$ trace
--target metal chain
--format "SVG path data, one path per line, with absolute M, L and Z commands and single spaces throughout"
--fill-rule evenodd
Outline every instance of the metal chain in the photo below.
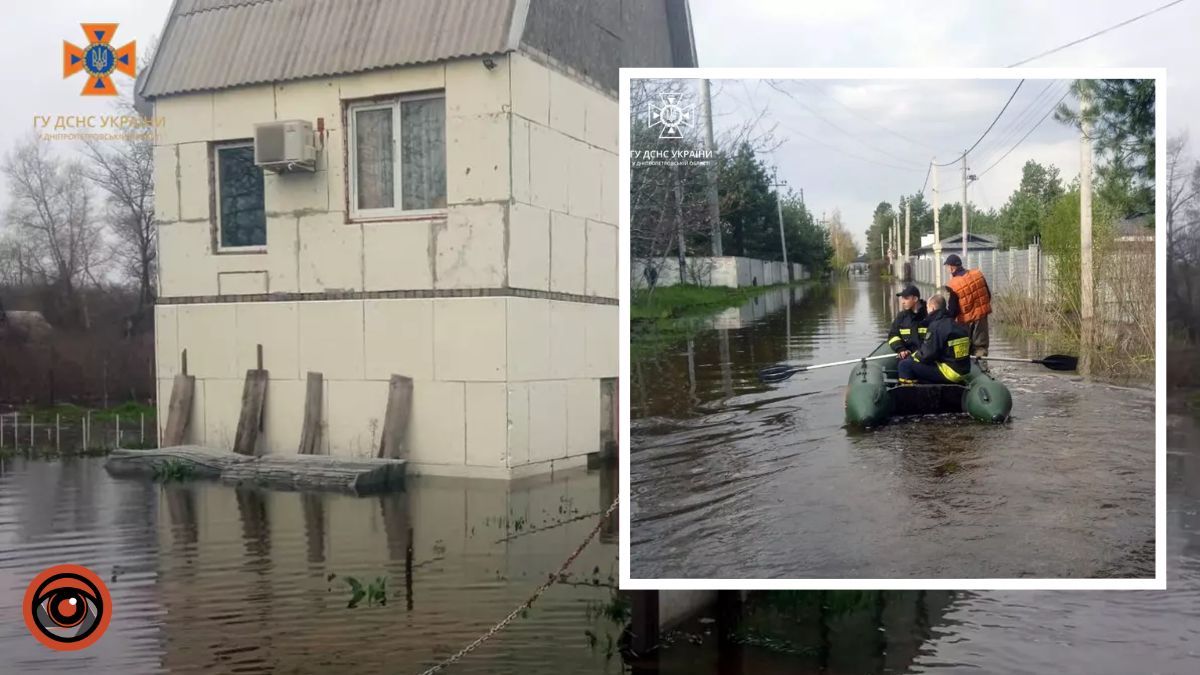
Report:
M 460 660 L 503 629 L 525 610 L 529 608 L 546 590 L 562 577 L 569 567 L 601 530 L 605 521 L 619 505 L 619 498 L 614 500 L 604 513 L 600 517 L 592 531 L 578 547 L 569 555 L 556 572 L 550 575 L 547 581 L 540 586 L 529 599 L 515 609 L 506 617 L 481 636 L 452 656 L 438 664 L 422 672 L 421 675 L 431 675 Z

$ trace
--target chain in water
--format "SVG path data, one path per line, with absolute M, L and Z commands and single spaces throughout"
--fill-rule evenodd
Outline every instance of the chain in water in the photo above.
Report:
M 617 507 L 620 499 L 615 499 L 612 503 L 600 517 L 593 529 L 578 547 L 569 555 L 556 572 L 550 575 L 547 581 L 540 586 L 529 599 L 515 609 L 506 617 L 481 636 L 455 654 L 436 665 L 424 671 L 420 675 L 431 675 L 458 661 L 477 648 L 503 629 L 517 617 L 524 610 L 528 608 L 551 586 L 563 575 L 575 560 L 600 531 L 605 521 Z

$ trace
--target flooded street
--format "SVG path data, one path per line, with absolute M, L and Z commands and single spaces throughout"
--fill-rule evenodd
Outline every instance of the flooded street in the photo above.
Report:
M 1012 390 L 1014 402 L 1011 422 L 985 426 L 961 416 L 900 419 L 879 429 L 857 433 L 843 426 L 843 403 L 848 367 L 812 371 L 770 387 L 758 381 L 757 370 L 773 363 L 815 364 L 866 355 L 884 339 L 895 306 L 894 289 L 877 281 L 855 280 L 810 286 L 771 293 L 705 320 L 691 339 L 679 340 L 632 364 L 631 568 L 634 578 L 928 577 L 932 578 L 1154 576 L 1154 394 L 1150 389 L 1109 385 L 1031 365 L 992 363 L 994 374 Z M 993 326 L 991 352 L 995 356 L 1045 356 L 1033 339 L 1017 344 Z
M 1186 675 L 1196 672 L 1200 656 L 1200 423 L 1194 413 L 1173 401 L 1168 427 L 1168 591 L 1054 592 L 1011 591 L 999 592 L 897 591 L 881 592 L 767 592 L 750 594 L 738 632 L 738 644 L 721 644 L 709 635 L 699 645 L 682 638 L 663 652 L 658 665 L 645 673 L 719 673 L 727 675 L 861 674 L 1056 673 L 1087 675 L 1125 675 L 1131 673 Z M 704 625 L 691 625 L 687 630 L 703 635 Z
M 524 601 L 590 532 L 600 511 L 613 500 L 613 471 L 577 472 L 516 482 L 410 478 L 407 493 L 371 498 L 240 489 L 209 483 L 163 485 L 110 479 L 100 458 L 35 461 L 0 457 L 0 672 L 56 673 L 84 668 L 89 672 L 293 672 L 418 673 L 473 641 Z M 574 562 L 570 583 L 554 585 L 524 616 L 452 668 L 454 673 L 621 672 L 615 644 L 620 627 L 599 615 L 614 595 L 617 541 L 614 519 Z M 101 641 L 80 653 L 54 653 L 33 640 L 21 620 L 20 601 L 30 578 L 46 567 L 70 561 L 90 567 L 108 584 L 114 603 L 113 623 Z M 347 606 L 351 598 L 349 576 L 367 584 L 385 578 L 386 604 Z

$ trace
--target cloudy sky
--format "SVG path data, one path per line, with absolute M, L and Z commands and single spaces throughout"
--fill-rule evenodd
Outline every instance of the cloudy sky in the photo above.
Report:
M 796 2 L 792 0 L 691 0 L 700 65 L 736 67 L 862 67 L 1003 67 L 1165 4 L 1169 0 L 1007 0 L 991 2 L 895 2 L 891 0 L 842 0 L 838 2 Z M 722 111 L 733 117 L 743 96 L 742 109 L 769 102 L 780 137 L 789 136 L 777 159 L 783 180 L 805 190 L 808 203 L 818 212 L 839 206 L 858 237 L 876 201 L 918 189 L 924 176 L 920 169 L 887 167 L 878 163 L 923 166 L 929 155 L 958 152 L 974 141 L 1007 97 L 1014 82 L 964 83 L 951 91 L 942 83 L 823 83 L 792 86 L 809 110 L 764 85 L 738 84 L 720 88 Z M 106 0 L 99 15 L 91 0 L 43 0 L 37 3 L 17 2 L 6 8 L 5 39 L 0 44 L 0 90 L 9 92 L 0 111 L 0 153 L 7 153 L 16 141 L 31 130 L 34 115 L 91 115 L 108 113 L 109 102 L 78 97 L 82 75 L 63 83 L 61 76 L 62 40 L 82 43 L 81 20 L 119 21 L 116 44 L 136 39 L 142 48 L 153 42 L 162 29 L 171 0 Z M 1200 0 L 1186 0 L 1153 16 L 1033 62 L 1032 66 L 1165 66 L 1169 70 L 1166 96 L 1170 131 L 1200 126 L 1200 75 L 1193 70 L 1200 57 L 1194 34 L 1200 22 Z M 1001 204 L 1013 186 L 1022 157 L 1028 154 L 1059 165 L 1065 175 L 1075 175 L 1079 161 L 1068 132 L 1050 120 L 1011 156 L 973 186 L 972 199 L 987 205 Z M 1030 81 L 1024 85 L 1008 112 L 1020 112 L 1046 84 Z M 117 75 L 117 87 L 132 87 L 130 79 Z M 988 159 L 986 140 L 979 159 Z
M 924 189 L 927 201 L 933 200 L 929 161 L 936 156 L 938 163 L 952 162 L 977 141 L 1011 96 L 1013 100 L 993 128 L 968 157 L 968 170 L 980 178 L 970 185 L 969 200 L 986 208 L 1001 206 L 1019 183 L 1022 165 L 1027 158 L 1059 167 L 1066 182 L 1078 174 L 1080 152 L 1077 131 L 1046 116 L 1071 87 L 1068 80 L 904 80 L 727 80 L 714 82 L 714 125 L 719 129 L 753 124 L 772 137 L 771 145 L 779 145 L 766 160 L 778 166 L 779 178 L 796 190 L 804 188 L 806 202 L 818 217 L 840 208 L 844 222 L 861 245 L 878 201 L 885 199 L 896 205 L 899 196 Z M 961 200 L 961 163 L 938 169 L 941 204 Z

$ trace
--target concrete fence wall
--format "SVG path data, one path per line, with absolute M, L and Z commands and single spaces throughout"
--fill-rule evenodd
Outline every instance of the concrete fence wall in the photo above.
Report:
M 789 281 L 788 266 L 793 280 L 802 280 L 810 278 L 810 272 L 798 263 L 785 264 L 778 261 L 768 261 L 743 257 L 727 256 L 723 257 L 689 257 L 685 259 L 685 269 L 681 279 L 678 258 L 673 257 L 654 259 L 635 259 L 631 261 L 631 288 L 638 289 L 650 287 L 652 279 L 655 286 L 670 286 L 682 283 L 706 286 L 717 286 L 735 288 L 781 284 Z
M 1050 276 L 1047 272 L 1048 259 L 1042 252 L 1039 246 L 1033 245 L 1026 249 L 979 251 L 969 252 L 963 262 L 967 269 L 981 269 L 993 294 L 1000 294 L 1020 291 L 1032 297 L 1042 297 L 1046 278 Z M 914 258 L 912 265 L 913 280 L 921 284 L 934 285 L 937 268 L 941 266 L 941 261 L 928 255 Z M 943 286 L 947 280 L 944 267 L 941 274 Z M 943 250 L 943 257 L 956 251 Z

